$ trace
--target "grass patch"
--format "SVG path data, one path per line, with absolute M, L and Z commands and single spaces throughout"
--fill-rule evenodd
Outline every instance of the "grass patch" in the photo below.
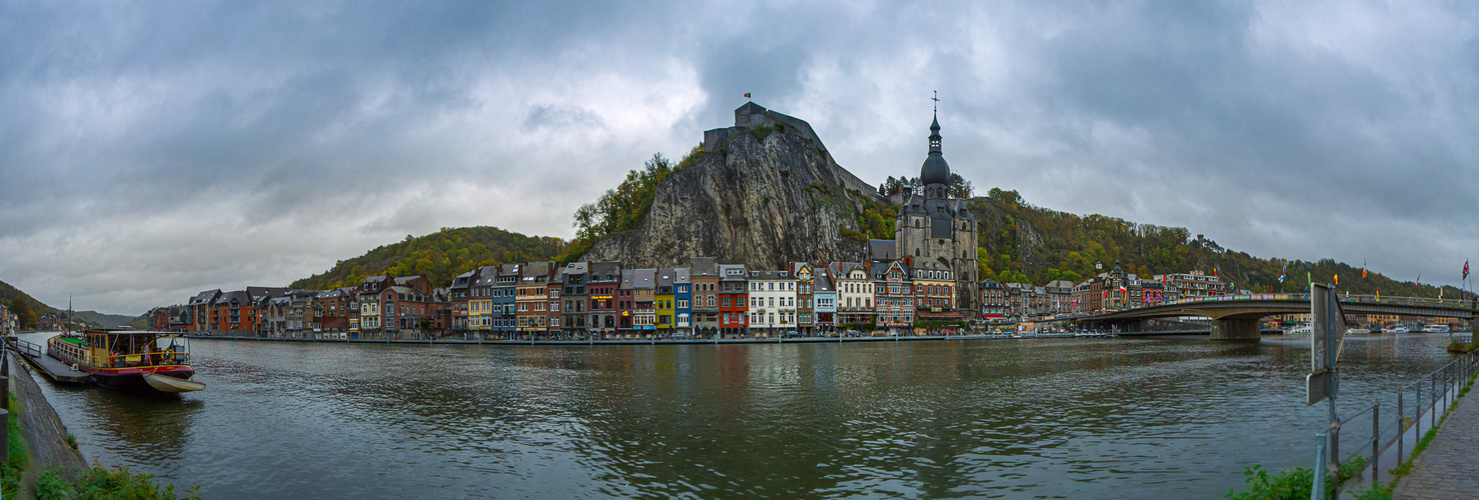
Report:
M 752 133 L 758 141 L 763 142 L 765 138 L 773 132 L 778 132 L 783 130 L 783 125 L 776 123 L 772 125 L 764 125 L 751 129 Z
M 1461 353 L 1468 353 L 1479 349 L 1479 341 L 1467 343 L 1465 343 L 1455 340 L 1448 345 L 1446 349 L 1450 352 Z
M 143 473 L 134 474 L 126 467 L 110 469 L 99 466 L 86 470 L 74 481 L 69 482 L 62 477 L 63 467 L 49 467 L 44 474 L 37 479 L 37 498 L 45 500 L 80 499 L 115 499 L 142 500 L 147 499 L 174 500 L 180 498 L 200 498 L 196 495 L 201 486 L 196 486 L 184 492 L 184 496 L 177 496 L 172 483 L 161 488 L 152 481 L 154 475 Z
M 29 463 L 29 456 L 25 440 L 20 428 L 18 417 L 22 410 L 14 393 L 7 394 L 9 407 L 8 424 L 7 422 L 9 440 L 7 453 L 8 463 L 0 471 L 0 492 L 7 498 L 17 498 L 17 494 L 19 481 Z

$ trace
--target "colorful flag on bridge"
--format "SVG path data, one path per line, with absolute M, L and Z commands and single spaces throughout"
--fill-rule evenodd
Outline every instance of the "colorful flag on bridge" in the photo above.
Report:
M 1469 262 L 1467 259 L 1466 261 L 1463 268 L 1463 274 L 1462 278 L 1466 280 L 1469 274 Z
M 1362 275 L 1363 279 L 1368 277 L 1367 266 L 1366 260 L 1364 259 L 1363 258 L 1363 262 Z
M 1414 289 L 1415 291 L 1419 289 L 1420 277 L 1421 277 L 1420 272 L 1417 278 L 1414 283 Z
M 1335 274 L 1333 277 L 1333 283 L 1334 285 L 1338 285 L 1338 274 Z
M 1281 276 L 1279 277 L 1278 281 L 1282 284 L 1287 276 L 1287 261 L 1285 261 L 1282 268 L 1281 272 Z

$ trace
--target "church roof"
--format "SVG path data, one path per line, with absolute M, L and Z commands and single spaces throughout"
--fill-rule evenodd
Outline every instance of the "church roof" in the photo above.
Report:
M 869 250 L 869 260 L 878 261 L 891 261 L 896 260 L 898 256 L 897 249 L 897 242 L 893 240 L 870 239 L 868 242 Z

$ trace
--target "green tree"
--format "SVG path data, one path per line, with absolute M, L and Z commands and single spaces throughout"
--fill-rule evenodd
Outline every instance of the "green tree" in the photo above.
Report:
M 973 197 L 973 187 L 970 181 L 966 180 L 957 173 L 952 172 L 949 178 L 949 182 L 947 190 L 951 197 L 965 199 Z
M 33 327 L 37 321 L 37 316 L 30 308 L 26 301 L 21 297 L 18 296 L 11 299 L 9 306 L 10 310 L 16 315 L 20 328 L 25 329 Z

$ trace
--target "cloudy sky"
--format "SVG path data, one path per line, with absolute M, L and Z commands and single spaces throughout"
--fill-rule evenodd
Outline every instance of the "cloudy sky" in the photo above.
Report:
M 378 246 L 446 227 L 492 225 L 527 234 L 571 237 L 570 215 L 657 151 L 675 159 L 700 142 L 705 129 L 728 126 L 746 91 L 760 104 L 809 121 L 842 165 L 874 184 L 889 176 L 916 176 L 925 156 L 932 92 L 938 89 L 946 159 L 979 189 L 1016 189 L 1035 206 L 1182 227 L 1256 256 L 1342 260 L 1407 280 L 1456 284 L 1463 260 L 1479 257 L 1475 217 L 1479 156 L 1479 3 L 1471 2 L 868 2 L 567 2 L 44 2 L 0 1 L 0 278 L 55 307 L 74 294 L 78 308 L 133 315 L 153 306 L 180 303 L 202 289 L 286 284 Z

